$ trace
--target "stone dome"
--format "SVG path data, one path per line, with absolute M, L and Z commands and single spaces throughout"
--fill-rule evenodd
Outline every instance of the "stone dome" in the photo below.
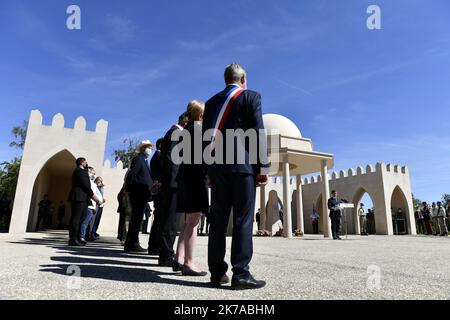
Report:
M 295 138 L 302 138 L 301 133 L 298 127 L 289 119 L 283 116 L 276 114 L 264 114 L 263 117 L 264 127 L 268 130 L 270 135 L 270 130 L 276 130 L 281 134 L 279 135 Z

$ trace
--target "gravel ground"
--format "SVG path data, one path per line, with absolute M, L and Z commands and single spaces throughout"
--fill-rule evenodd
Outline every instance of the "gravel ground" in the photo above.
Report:
M 54 231 L 46 233 L 18 235 L 0 234 L 0 299 L 183 299 L 191 300 L 232 299 L 295 299 L 450 299 L 450 238 L 417 236 L 372 236 L 366 237 L 350 236 L 342 241 L 334 241 L 311 235 L 296 239 L 272 238 L 255 238 L 251 271 L 257 278 L 266 280 L 269 284 L 263 289 L 247 291 L 232 291 L 228 288 L 214 289 L 208 286 L 209 277 L 191 278 L 174 274 L 171 269 L 157 267 L 157 257 L 145 255 L 126 255 L 113 235 L 103 235 L 100 241 L 81 248 L 66 247 L 67 233 Z M 207 237 L 199 237 L 196 254 L 198 266 L 207 269 Z M 143 234 L 141 243 L 146 244 L 148 237 Z M 226 244 L 231 247 L 231 238 Z

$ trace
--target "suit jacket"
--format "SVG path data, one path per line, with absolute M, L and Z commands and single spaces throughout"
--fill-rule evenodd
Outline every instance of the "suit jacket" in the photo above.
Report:
M 153 182 L 151 175 L 151 169 L 149 164 L 146 160 L 146 156 L 142 154 L 138 154 L 134 159 L 133 157 L 125 182 L 125 190 L 133 195 L 141 198 L 145 198 L 149 202 L 151 198 L 151 192 L 150 192 Z
M 171 153 L 173 149 L 178 143 L 178 141 L 172 141 L 172 134 L 176 131 L 181 129 L 177 126 L 173 125 L 165 135 L 161 147 L 161 158 L 162 172 L 161 179 L 164 187 L 177 188 L 177 178 L 179 167 L 179 165 L 174 163 L 171 157 Z
M 151 160 L 150 165 L 151 170 L 151 174 L 153 181 L 157 181 L 155 180 L 161 181 L 162 173 L 162 160 L 161 151 L 159 150 L 157 150 L 154 154 Z
M 344 202 L 341 199 L 337 198 L 338 199 L 333 198 L 329 198 L 331 199 L 328 199 L 328 208 L 330 211 L 330 212 L 329 216 L 336 215 L 340 217 L 341 215 L 341 210 L 336 210 L 333 208 L 337 206 L 342 203 Z
M 252 164 L 250 156 L 248 142 L 243 146 L 245 159 L 244 163 L 237 164 L 237 146 L 239 142 L 235 137 L 234 146 L 234 162 L 231 164 L 227 163 L 226 158 L 225 147 L 227 143 L 226 134 L 226 129 L 232 129 L 234 130 L 241 129 L 245 131 L 249 129 L 256 129 L 258 134 L 260 129 L 264 129 L 261 106 L 261 97 L 259 93 L 250 90 L 246 90 L 237 97 L 230 109 L 228 116 L 223 125 L 221 131 L 223 138 L 224 157 L 223 164 L 217 164 L 205 165 L 208 174 L 212 174 L 222 172 L 228 172 L 254 174 L 255 175 L 261 173 L 262 162 L 267 163 L 266 159 L 261 159 L 259 154 L 263 153 L 267 156 L 267 146 L 261 153 L 258 149 L 257 162 Z M 206 102 L 203 120 L 203 134 L 207 130 L 214 128 L 215 124 L 214 122 L 227 96 L 227 94 L 232 87 L 230 84 L 222 91 L 218 93 Z M 209 142 L 205 142 L 204 148 L 208 146 Z M 259 133 L 258 136 L 258 147 L 259 145 Z M 218 144 L 214 147 L 218 148 Z
M 91 184 L 88 172 L 87 170 L 77 167 L 74 171 L 72 175 L 72 186 L 71 190 L 69 194 L 69 202 L 84 202 L 90 205 L 90 200 L 94 194 L 93 190 L 91 188 Z

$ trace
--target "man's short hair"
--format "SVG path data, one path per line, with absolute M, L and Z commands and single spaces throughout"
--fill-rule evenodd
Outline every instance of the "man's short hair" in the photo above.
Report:
M 246 75 L 246 72 L 243 67 L 236 63 L 232 63 L 226 67 L 224 74 L 225 83 L 228 84 L 235 83 L 239 82 L 243 75 Z
M 162 146 L 163 140 L 163 138 L 159 138 L 156 142 L 156 146 L 157 150 L 160 150 Z
M 81 158 L 76 159 L 76 163 L 77 167 L 81 165 L 85 160 L 86 162 L 86 159 L 81 157 Z
M 332 190 L 331 193 L 337 193 L 337 191 L 336 190 Z
M 184 122 L 188 117 L 187 113 L 185 112 L 181 114 L 178 119 L 178 124 L 180 124 Z

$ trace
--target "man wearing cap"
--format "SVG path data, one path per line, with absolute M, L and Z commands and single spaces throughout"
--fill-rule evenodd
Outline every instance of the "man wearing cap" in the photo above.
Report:
M 144 214 L 144 210 L 148 202 L 151 201 L 151 190 L 153 183 L 151 175 L 150 162 L 150 158 L 152 151 L 153 145 L 148 139 L 138 144 L 137 148 L 139 153 L 136 157 L 133 158 L 125 181 L 125 191 L 129 194 L 132 206 L 132 210 L 127 237 L 124 248 L 125 252 L 132 253 L 142 253 L 148 251 L 140 246 L 139 239 L 139 233 Z

